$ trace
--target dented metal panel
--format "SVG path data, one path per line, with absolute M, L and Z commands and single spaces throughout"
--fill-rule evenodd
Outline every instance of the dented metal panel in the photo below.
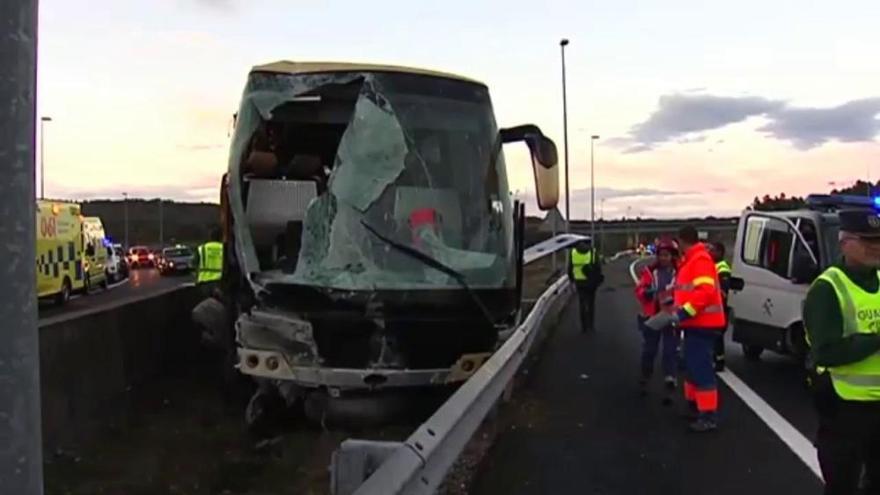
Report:
M 237 339 L 242 346 L 249 348 L 284 351 L 285 363 L 289 360 L 294 363 L 316 363 L 318 354 L 311 323 L 291 315 L 265 310 L 255 309 L 249 314 L 242 314 L 236 323 Z

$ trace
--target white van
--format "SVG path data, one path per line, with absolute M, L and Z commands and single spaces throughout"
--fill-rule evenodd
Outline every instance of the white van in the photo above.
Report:
M 730 292 L 729 302 L 733 324 L 733 340 L 741 344 L 747 358 L 756 360 L 766 348 L 794 356 L 799 359 L 805 358 L 808 350 L 802 319 L 802 305 L 810 284 L 824 269 L 839 258 L 839 220 L 835 210 L 844 207 L 872 205 L 871 198 L 854 198 L 846 196 L 813 195 L 807 198 L 808 207 L 800 210 L 769 212 L 748 210 L 743 212 L 739 223 L 733 257 L 733 277 L 742 280 L 742 290 Z

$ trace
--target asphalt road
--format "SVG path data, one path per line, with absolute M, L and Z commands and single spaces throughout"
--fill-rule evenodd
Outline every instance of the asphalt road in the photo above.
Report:
M 635 329 L 636 304 L 626 261 L 609 264 L 606 284 L 598 295 L 597 333 L 581 334 L 575 306 L 570 307 L 564 322 L 548 342 L 538 363 L 530 372 L 528 380 L 504 414 L 504 426 L 482 466 L 471 493 L 484 495 L 507 494 L 737 494 L 821 494 L 821 480 L 728 385 L 721 384 L 721 428 L 716 432 L 699 436 L 686 431 L 686 423 L 679 415 L 680 401 L 672 406 L 662 406 L 659 378 L 647 398 L 639 396 L 637 384 L 641 337 Z M 768 355 L 759 363 L 746 362 L 737 346 L 729 346 L 731 370 L 806 437 L 811 438 L 816 421 L 797 366 L 788 359 Z
M 39 314 L 40 324 L 65 316 L 75 314 L 92 309 L 120 303 L 128 300 L 147 297 L 165 291 L 193 280 L 191 275 L 170 276 L 162 277 L 156 269 L 147 268 L 143 269 L 131 270 L 129 279 L 122 282 L 111 285 L 109 289 L 94 288 L 88 295 L 76 295 L 63 307 L 56 306 L 50 301 L 41 301 L 39 308 Z

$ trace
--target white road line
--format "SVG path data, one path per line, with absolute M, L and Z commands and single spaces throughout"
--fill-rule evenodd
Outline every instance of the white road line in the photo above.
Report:
M 817 478 L 822 479 L 821 473 L 815 448 L 811 442 L 736 375 L 729 369 L 717 374 L 728 386 L 804 463 L 814 474 Z M 634 282 L 638 281 L 635 271 L 637 263 L 644 260 L 639 259 L 634 261 L 629 268 L 630 274 Z
M 108 285 L 108 290 L 125 284 L 130 282 L 130 278 L 126 276 L 126 278 L 118 282 Z
M 717 374 L 739 397 L 745 403 L 749 406 L 770 429 L 795 453 L 820 480 L 822 479 L 821 473 L 814 445 L 782 416 L 735 374 L 728 370 Z

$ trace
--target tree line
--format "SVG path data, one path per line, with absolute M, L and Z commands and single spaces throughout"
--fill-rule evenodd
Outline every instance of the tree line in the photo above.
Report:
M 755 197 L 750 207 L 752 210 L 767 211 L 791 210 L 805 207 L 806 203 L 804 197 L 798 196 L 789 196 L 784 193 L 779 193 L 778 195 L 772 196 L 766 194 L 762 197 Z M 880 187 L 880 181 L 875 183 L 859 180 L 849 187 L 831 189 L 830 194 L 839 194 L 869 196 L 875 193 Z

